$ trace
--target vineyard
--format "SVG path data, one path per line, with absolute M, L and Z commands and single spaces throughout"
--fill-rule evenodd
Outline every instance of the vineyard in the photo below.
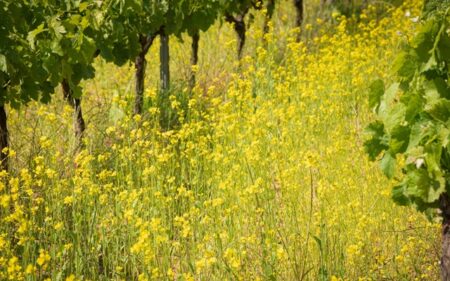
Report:
M 376 1 L 338 0 L 248 0 L 242 1 L 220 0 L 75 0 L 0 1 L 0 213 L 0 280 L 316 280 L 325 281 L 364 280 L 450 280 L 450 152 L 446 149 L 450 139 L 450 2 L 433 0 Z

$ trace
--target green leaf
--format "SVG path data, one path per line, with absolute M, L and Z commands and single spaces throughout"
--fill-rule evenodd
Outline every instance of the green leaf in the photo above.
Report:
M 430 134 L 430 127 L 428 123 L 423 121 L 414 124 L 411 128 L 410 136 L 408 145 L 407 152 L 409 152 L 413 149 L 414 149 L 421 143 L 423 139 L 427 138 Z
M 450 130 L 448 128 L 444 127 L 439 131 L 439 139 L 442 144 L 442 147 L 446 148 L 450 140 Z
M 423 84 L 424 89 L 427 100 L 436 99 L 440 98 L 440 97 L 449 99 L 450 97 L 450 90 L 445 81 L 445 80 L 440 77 L 437 77 L 432 80 L 424 81 Z
M 80 12 L 81 12 L 85 11 L 88 7 L 89 6 L 89 2 L 82 2 L 84 3 L 80 3 L 78 8 Z
M 8 69 L 7 71 L 7 60 L 5 55 L 1 54 L 0 55 L 0 71 L 5 72 L 3 73 L 7 73 Z
M 50 22 L 50 26 L 58 37 L 59 33 L 61 35 L 68 33 L 67 32 L 65 28 L 62 24 L 59 19 L 55 18 L 53 18 Z
M 381 98 L 384 93 L 385 88 L 384 83 L 381 79 L 377 79 L 370 85 L 369 100 L 369 104 L 370 108 L 376 111 L 378 108 L 380 104 L 381 100 Z
M 434 70 L 438 68 L 438 64 L 436 58 L 434 54 L 432 54 L 429 58 L 427 62 L 421 65 L 420 70 L 421 73 Z
M 384 126 L 379 120 L 368 125 L 365 131 L 371 137 L 365 141 L 364 145 L 365 149 L 368 154 L 370 160 L 373 161 L 376 159 L 381 152 L 388 149 L 387 141 L 387 137 L 384 131 Z
M 390 108 L 389 109 L 387 113 L 384 117 L 383 120 L 385 127 L 386 131 L 391 134 L 392 134 L 392 130 L 396 127 L 401 126 L 405 119 L 406 111 L 406 106 L 402 103 L 396 103 Z
M 428 61 L 430 57 L 430 50 L 432 50 L 434 42 L 434 37 L 438 30 L 438 25 L 433 21 L 428 21 L 421 27 L 420 27 L 419 31 L 416 36 L 412 40 L 412 46 L 414 47 L 415 51 L 422 62 Z
M 429 113 L 434 119 L 444 122 L 448 121 L 450 117 L 450 100 L 444 99 L 445 98 L 441 98 L 431 103 L 433 104 L 427 104 L 425 107 L 425 111 Z
M 450 37 L 447 33 L 443 33 L 441 36 L 441 40 L 439 42 L 437 51 L 438 57 L 442 60 L 447 62 L 447 64 L 450 63 Z
M 64 57 L 64 52 L 60 44 L 60 41 L 58 39 L 54 39 L 51 43 L 51 48 L 54 53 L 57 54 L 62 57 L 63 55 Z
M 93 59 L 93 56 L 97 48 L 93 39 L 83 35 L 81 35 L 82 38 L 80 38 L 81 42 L 80 51 L 85 60 L 85 62 L 89 64 Z
M 75 98 L 80 98 L 82 95 L 82 88 L 77 84 L 72 84 L 71 83 L 70 88 L 72 91 L 72 97 Z
M 427 170 L 431 173 L 436 173 L 441 174 L 441 170 L 440 165 L 441 161 L 442 147 L 440 143 L 433 143 L 426 145 L 424 149 L 425 155 L 425 161 L 427 168 Z
M 407 206 L 411 204 L 411 201 L 405 193 L 405 184 L 399 184 L 401 185 L 394 186 L 392 190 L 392 197 L 393 201 L 399 205 L 403 206 Z
M 424 103 L 423 98 L 419 95 L 415 93 L 411 93 L 410 95 L 406 95 L 402 97 L 402 103 L 406 104 L 405 120 L 410 123 L 414 123 L 414 119 L 419 115 L 422 110 L 423 104 Z
M 397 126 L 392 130 L 390 139 L 389 143 L 389 147 L 392 154 L 394 155 L 398 153 L 402 153 L 405 152 L 408 146 L 410 133 L 411 131 L 409 127 L 400 125 L 401 126 Z
M 388 109 L 393 103 L 399 89 L 399 83 L 392 83 L 386 90 L 381 98 L 380 104 L 378 110 L 378 115 L 382 118 L 386 116 Z
M 402 52 L 396 59 L 394 62 L 393 69 L 400 79 L 401 80 L 407 80 L 407 81 L 411 80 L 411 79 L 415 73 L 417 68 L 417 58 L 410 53 L 408 52 Z
M 392 156 L 390 152 L 386 152 L 380 162 L 380 167 L 384 174 L 390 179 L 392 178 L 395 172 L 396 162 L 395 157 Z
M 36 36 L 43 32 L 47 30 L 47 29 L 44 28 L 46 24 L 42 23 L 35 29 L 29 32 L 27 36 L 27 40 L 28 40 L 31 47 L 34 48 L 35 46 L 35 40 Z
M 442 193 L 445 192 L 445 180 L 441 177 L 434 179 L 431 177 L 426 169 L 418 169 L 412 168 L 412 170 L 408 172 L 407 177 L 407 189 L 406 194 L 408 195 L 417 197 L 427 203 L 431 203 L 437 200 Z

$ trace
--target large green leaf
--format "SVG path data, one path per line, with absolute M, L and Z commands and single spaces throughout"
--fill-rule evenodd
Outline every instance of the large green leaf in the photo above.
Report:
M 422 110 L 422 109 L 424 102 L 424 98 L 418 94 L 417 93 L 413 93 L 409 95 L 404 95 L 401 100 L 406 105 L 405 120 L 406 121 L 411 124 L 414 124 L 415 118 L 419 115 Z
M 425 106 L 425 111 L 429 113 L 434 119 L 442 122 L 446 122 L 449 120 L 450 116 L 450 100 L 442 98 L 439 99 Z
M 393 187 L 392 192 L 392 197 L 393 201 L 402 206 L 406 206 L 411 204 L 411 201 L 405 193 L 406 192 L 406 188 L 405 183 L 403 183 Z
M 386 152 L 380 162 L 380 167 L 383 172 L 388 178 L 392 178 L 394 176 L 396 164 L 396 160 L 394 156 L 389 152 Z
M 448 33 L 443 33 L 439 42 L 437 50 L 438 59 L 445 61 L 447 64 L 447 66 L 450 62 L 450 37 Z
M 392 134 L 393 129 L 402 125 L 405 120 L 406 112 L 407 108 L 406 107 L 403 103 L 395 103 L 394 105 L 389 108 L 385 115 L 382 119 L 386 130 L 388 133 Z
M 385 133 L 383 123 L 379 122 L 373 122 L 367 127 L 365 131 L 369 135 L 369 139 L 365 141 L 364 145 L 365 149 L 369 156 L 372 161 L 376 159 L 381 152 L 388 149 L 388 144 L 387 137 Z
M 434 42 L 434 38 L 439 29 L 439 25 L 434 21 L 428 21 L 422 26 L 416 36 L 413 38 L 411 43 L 415 50 L 415 51 L 422 62 L 427 62 L 429 59 L 431 54 L 430 51 L 433 47 Z
M 439 143 L 434 142 L 429 144 L 428 144 L 424 147 L 425 157 L 425 161 L 427 168 L 428 172 L 431 174 L 436 174 L 441 175 L 441 168 L 440 168 L 442 149 L 442 145 Z
M 428 173 L 426 169 L 413 169 L 408 173 L 407 178 L 407 189 L 406 194 L 417 197 L 424 201 L 424 202 L 431 203 L 439 199 L 439 197 L 445 190 L 445 183 L 443 178 L 432 179 Z
M 418 64 L 417 59 L 417 57 L 410 52 L 402 52 L 395 60 L 393 69 L 400 79 L 402 81 L 407 81 L 411 80 L 415 73 Z
M 38 35 L 46 30 L 45 28 L 45 24 L 43 23 L 36 28 L 28 33 L 27 38 L 31 47 L 34 48 L 35 46 L 35 42 L 37 34 Z
M 393 128 L 390 136 L 389 147 L 390 150 L 393 155 L 405 152 L 408 146 L 409 140 L 409 138 L 411 130 L 409 126 L 400 125 Z
M 431 99 L 445 98 L 449 99 L 450 97 L 450 90 L 446 82 L 443 78 L 439 77 L 433 78 L 435 79 L 424 81 L 423 84 L 425 95 L 429 101 Z
M 424 140 L 430 137 L 435 132 L 434 130 L 434 126 L 432 126 L 430 122 L 422 121 L 420 121 L 411 126 L 411 128 L 409 142 L 408 144 L 407 151 L 408 152 L 418 147 L 422 142 Z
M 399 90 L 399 83 L 394 83 L 388 87 L 381 98 L 378 110 L 378 114 L 380 118 L 385 118 L 387 114 L 387 112 L 394 102 L 394 100 Z

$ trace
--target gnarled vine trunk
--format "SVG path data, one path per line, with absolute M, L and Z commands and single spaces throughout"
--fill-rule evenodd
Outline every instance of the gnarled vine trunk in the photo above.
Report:
M 237 59 L 241 61 L 243 48 L 244 47 L 246 39 L 246 25 L 244 20 L 245 16 L 248 12 L 248 8 L 241 13 L 236 16 L 231 16 L 233 15 L 227 14 L 225 17 L 226 21 L 232 24 L 237 35 Z
M 143 103 L 144 84 L 145 70 L 146 63 L 145 54 L 141 53 L 136 57 L 135 62 L 135 70 L 136 68 L 135 77 L 135 98 L 133 112 L 134 115 L 140 114 L 142 113 Z
M 440 198 L 440 208 L 443 221 L 442 222 L 442 253 L 440 265 L 441 269 L 441 277 L 443 281 L 450 281 L 450 200 L 447 194 L 443 194 Z
M 143 100 L 144 88 L 145 71 L 146 65 L 146 61 L 145 57 L 155 38 L 158 33 L 156 33 L 149 36 L 139 35 L 139 41 L 141 46 L 141 50 L 135 60 L 135 70 L 136 68 L 135 77 L 135 98 L 133 110 L 133 115 L 142 114 L 143 105 L 144 99 Z
M 295 27 L 300 28 L 301 28 L 304 16 L 303 0 L 294 0 L 294 5 L 296 9 L 296 14 Z M 301 38 L 301 33 L 300 31 L 297 35 L 297 42 L 300 42 Z
M 81 104 L 81 99 L 72 97 L 72 91 L 68 82 L 66 79 L 63 79 L 62 84 L 63 93 L 64 97 L 66 100 L 72 107 L 74 111 L 73 119 L 73 123 L 75 136 L 78 142 L 78 145 L 81 146 L 82 145 L 82 141 L 85 129 L 85 122 L 83 118 Z
M 7 117 L 5 107 L 6 106 L 2 105 L 0 107 L 0 163 L 0 171 L 8 171 L 8 164 L 9 160 L 8 157 L 8 153 L 4 153 L 3 151 L 4 149 L 9 147 L 8 138 L 9 138 L 7 126 Z
M 267 12 L 264 23 L 264 34 L 267 34 L 269 31 L 269 23 L 272 19 L 275 8 L 275 0 L 268 0 L 266 6 Z
M 198 63 L 198 52 L 199 42 L 200 38 L 199 31 L 197 31 L 192 35 L 192 39 L 191 52 L 192 50 L 191 57 L 191 62 L 190 60 L 191 66 L 191 71 L 189 85 L 191 90 L 194 88 L 196 81 L 195 71 L 192 68 L 192 67 L 197 65 Z
M 239 61 L 242 57 L 242 54 L 243 48 L 245 44 L 246 36 L 246 28 L 245 23 L 242 19 L 242 21 L 238 21 L 236 25 L 235 24 L 235 29 L 237 33 L 238 37 L 238 59 Z

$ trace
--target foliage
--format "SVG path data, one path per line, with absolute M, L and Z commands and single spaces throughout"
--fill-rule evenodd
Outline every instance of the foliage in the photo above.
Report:
M 134 60 L 141 50 L 140 40 L 140 36 L 148 36 L 153 34 L 159 30 L 164 23 L 166 14 L 169 8 L 169 1 L 159 0 L 153 1 L 135 0 L 106 0 L 102 6 L 102 13 L 100 14 L 101 26 L 100 31 L 96 39 L 101 56 L 106 60 L 114 62 L 118 65 L 122 65 L 127 62 Z
M 94 77 L 94 70 L 92 64 L 96 50 L 95 35 L 97 31 L 98 23 L 97 17 L 99 13 L 97 3 L 91 0 L 81 1 L 72 0 L 52 3 L 36 2 L 34 9 L 34 21 L 39 23 L 38 28 L 31 30 L 28 34 L 27 38 L 32 48 L 38 50 L 42 60 L 42 67 L 46 69 L 49 73 L 49 80 L 54 87 L 58 85 L 64 79 L 68 82 L 74 98 L 79 98 L 81 95 L 81 88 L 79 85 L 81 80 Z
M 220 5 L 220 0 L 210 0 L 206 1 L 202 0 L 189 0 L 185 1 L 179 1 L 179 10 L 181 15 L 176 21 L 181 23 L 181 28 L 180 26 L 178 34 L 185 31 L 191 36 L 200 30 L 205 31 L 215 22 L 217 18 L 220 13 L 221 6 Z
M 442 13 L 445 13 L 447 8 L 450 6 L 450 1 L 448 0 L 425 0 L 424 3 L 423 11 L 422 15 L 424 18 L 428 18 L 432 16 L 433 15 L 442 16 Z
M 195 0 L 183 1 L 176 0 L 164 1 L 160 0 L 154 1 L 146 1 L 140 0 L 136 1 L 124 0 L 108 0 L 103 4 L 102 23 L 101 22 L 102 31 L 98 35 L 97 40 L 102 57 L 119 65 L 134 60 L 141 50 L 140 40 L 140 36 L 153 36 L 163 28 L 165 33 L 169 35 L 173 34 L 179 36 L 186 31 L 191 34 L 200 30 L 204 31 L 213 24 L 217 17 L 219 7 L 218 0 L 202 1 L 193 1 Z
M 46 102 L 50 101 L 50 95 L 63 79 L 67 80 L 73 92 L 74 97 L 78 97 L 82 94 L 79 84 L 82 79 L 93 78 L 94 70 L 91 65 L 96 50 L 96 46 L 93 38 L 97 24 L 97 4 L 93 1 L 58 1 L 54 2 L 42 1 L 27 2 L 21 1 L 3 1 L 0 5 L 4 24 L 0 32 L 1 39 L 0 52 L 1 69 L 0 80 L 2 84 L 0 103 L 10 103 L 14 106 L 27 102 L 32 99 Z
M 24 5 L 23 1 L 1 1 L 0 6 L 0 16 L 2 19 L 2 25 L 0 31 L 0 105 L 8 103 L 15 107 L 33 100 L 37 100 L 48 101 L 53 90 L 52 85 L 46 80 L 49 75 L 48 70 L 41 67 L 43 63 L 41 55 L 29 44 L 28 39 L 30 30 L 44 30 L 40 22 L 31 20 L 37 9 L 28 5 Z
M 263 7 L 263 0 L 242 0 L 244 1 L 234 0 L 230 1 L 224 0 L 220 0 L 220 14 L 226 18 L 230 16 L 234 17 L 240 21 L 244 20 L 241 16 L 246 16 L 248 12 L 252 9 L 259 10 Z M 250 13 L 250 20 L 249 18 L 250 24 L 254 19 L 254 15 Z
M 438 207 L 438 201 L 441 195 L 450 190 L 450 151 L 448 146 L 450 138 L 450 97 L 449 68 L 450 63 L 449 6 L 447 1 L 430 1 L 425 7 L 425 19 L 418 31 L 403 49 L 393 64 L 393 69 L 396 75 L 396 80 L 386 90 L 383 81 L 377 80 L 372 84 L 370 92 L 370 106 L 376 112 L 378 119 L 368 126 L 367 130 L 371 137 L 365 144 L 369 156 L 373 161 L 381 154 L 380 166 L 387 177 L 392 178 L 396 175 L 396 165 L 401 169 L 401 176 L 399 184 L 394 187 L 392 194 L 394 201 L 401 205 L 414 205 L 418 210 L 425 211 Z

